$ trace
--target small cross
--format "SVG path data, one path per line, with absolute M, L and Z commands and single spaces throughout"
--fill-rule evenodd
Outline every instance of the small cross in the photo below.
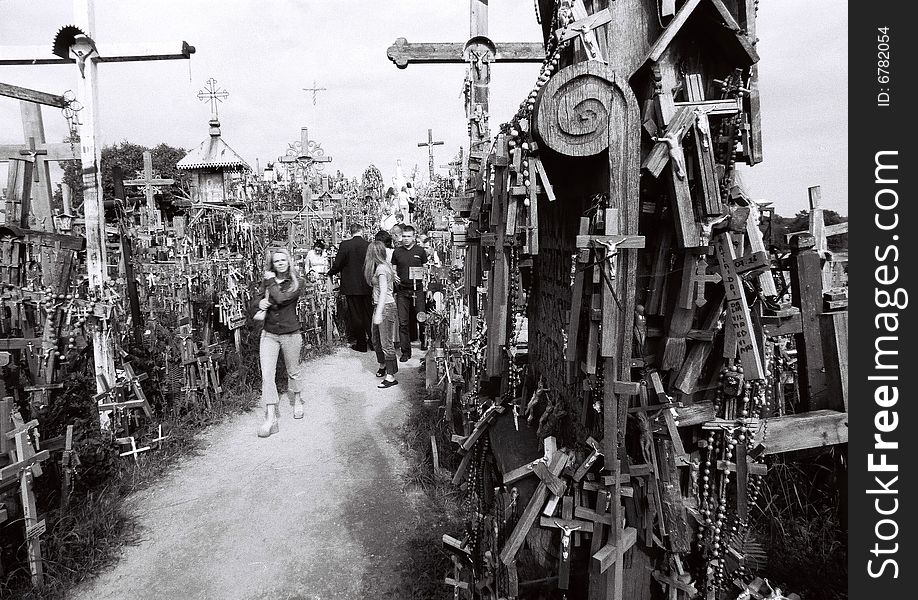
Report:
M 316 82 L 314 79 L 313 83 L 313 87 L 309 88 L 303 88 L 303 90 L 308 92 L 312 92 L 312 101 L 314 106 L 316 105 L 318 92 L 323 91 L 327 91 L 327 88 L 322 87 L 318 87 Z
M 129 443 L 131 446 L 131 450 L 118 454 L 122 457 L 130 455 L 133 456 L 134 462 L 137 463 L 138 461 L 138 454 L 142 452 L 147 451 L 151 449 L 149 446 L 140 448 L 137 447 L 135 438 L 131 436 L 127 438 L 120 438 L 118 441 L 122 443 Z
M 35 138 L 30 136 L 28 140 L 29 144 L 29 148 L 27 149 L 20 150 L 19 154 L 23 156 L 29 156 L 30 158 L 29 162 L 37 163 L 36 158 L 37 155 L 47 155 L 48 151 L 45 149 L 36 149 Z M 39 173 L 36 163 L 36 168 L 33 169 L 33 182 L 39 182 Z
M 164 437 L 162 430 L 162 424 L 158 424 L 158 436 L 151 441 L 151 443 L 156 443 L 158 448 L 161 449 L 162 447 L 162 441 L 171 437 L 167 435 Z
M 216 121 L 218 118 L 218 112 L 217 105 L 228 97 L 228 92 L 224 89 L 218 89 L 217 82 L 214 78 L 211 78 L 206 81 L 205 90 L 200 90 L 197 95 L 198 99 L 201 101 L 205 101 L 210 103 L 213 117 Z

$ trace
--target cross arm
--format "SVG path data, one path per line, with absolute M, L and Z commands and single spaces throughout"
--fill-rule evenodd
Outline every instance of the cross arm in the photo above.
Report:
M 180 45 L 174 42 L 168 43 L 115 44 L 97 43 L 98 56 L 94 56 L 90 59 L 99 62 L 135 62 L 142 61 L 187 59 L 195 52 L 195 48 L 183 40 Z M 65 59 L 52 55 L 49 46 L 0 46 L 0 65 L 26 65 L 75 63 L 75 59 L 70 58 Z
M 5 96 L 17 99 L 60 108 L 65 108 L 68 103 L 62 96 L 34 90 L 0 82 L 0 96 Z
M 155 179 L 145 180 L 143 179 L 127 180 L 123 182 L 123 185 L 128 186 L 146 186 L 144 185 L 158 186 L 171 185 L 175 183 L 175 180 L 170 178 L 159 178 Z
M 402 69 L 407 68 L 409 63 L 447 63 L 458 64 L 465 63 L 464 51 L 466 44 L 460 43 L 409 43 L 406 38 L 398 38 L 387 50 L 387 56 L 397 67 Z M 545 55 L 544 46 L 540 43 L 517 42 L 495 44 L 496 51 L 495 56 L 491 58 L 490 62 L 514 63 L 531 62 L 543 62 Z

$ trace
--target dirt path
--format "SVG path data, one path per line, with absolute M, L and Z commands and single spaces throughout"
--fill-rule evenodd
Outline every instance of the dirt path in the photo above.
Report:
M 397 430 L 412 399 L 408 397 L 420 376 L 417 357 L 400 365 L 399 385 L 383 391 L 376 388 L 374 354 L 341 349 L 331 356 L 315 359 L 308 364 L 305 420 L 292 420 L 292 408 L 282 398 L 280 432 L 264 440 L 256 437 L 261 411 L 240 416 L 206 434 L 204 454 L 187 460 L 163 481 L 131 498 L 130 505 L 143 528 L 141 545 L 126 548 L 116 568 L 70 594 L 74 600 L 175 599 L 188 600 L 273 599 L 325 600 L 387 597 L 395 578 L 394 569 L 416 514 L 398 478 L 404 467 Z

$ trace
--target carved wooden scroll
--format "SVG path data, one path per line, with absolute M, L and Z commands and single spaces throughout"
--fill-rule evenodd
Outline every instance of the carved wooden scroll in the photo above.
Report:
M 620 86 L 618 74 L 607 65 L 596 61 L 584 61 L 564 68 L 551 78 L 542 90 L 534 110 L 534 133 L 543 144 L 555 151 L 568 156 L 581 157 L 596 155 L 609 147 L 610 128 L 620 124 L 622 114 L 631 112 L 633 96 L 626 82 Z

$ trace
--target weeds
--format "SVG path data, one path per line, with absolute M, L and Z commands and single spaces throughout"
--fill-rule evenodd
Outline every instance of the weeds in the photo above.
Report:
M 445 533 L 453 535 L 464 527 L 459 504 L 460 492 L 445 473 L 452 472 L 460 461 L 451 442 L 447 423 L 441 415 L 441 406 L 426 404 L 422 401 L 426 395 L 420 383 L 409 395 L 415 400 L 400 430 L 400 437 L 404 442 L 403 450 L 407 464 L 404 480 L 409 492 L 415 492 L 415 504 L 418 514 L 403 556 L 397 567 L 399 578 L 397 590 L 393 590 L 390 597 L 402 600 L 449 600 L 453 598 L 452 590 L 443 583 L 444 576 L 452 570 L 452 563 L 448 554 L 443 550 L 442 537 Z M 433 456 L 430 438 L 431 434 L 436 438 L 440 465 L 446 472 L 434 473 Z
M 837 600 L 847 598 L 847 553 L 846 532 L 840 519 L 840 494 L 845 486 L 837 480 L 838 469 L 837 448 L 817 455 L 788 456 L 769 465 L 769 470 L 758 505 L 763 513 L 754 522 L 756 535 L 764 540 L 768 555 L 768 564 L 765 574 L 776 585 L 797 593 L 806 600 Z

